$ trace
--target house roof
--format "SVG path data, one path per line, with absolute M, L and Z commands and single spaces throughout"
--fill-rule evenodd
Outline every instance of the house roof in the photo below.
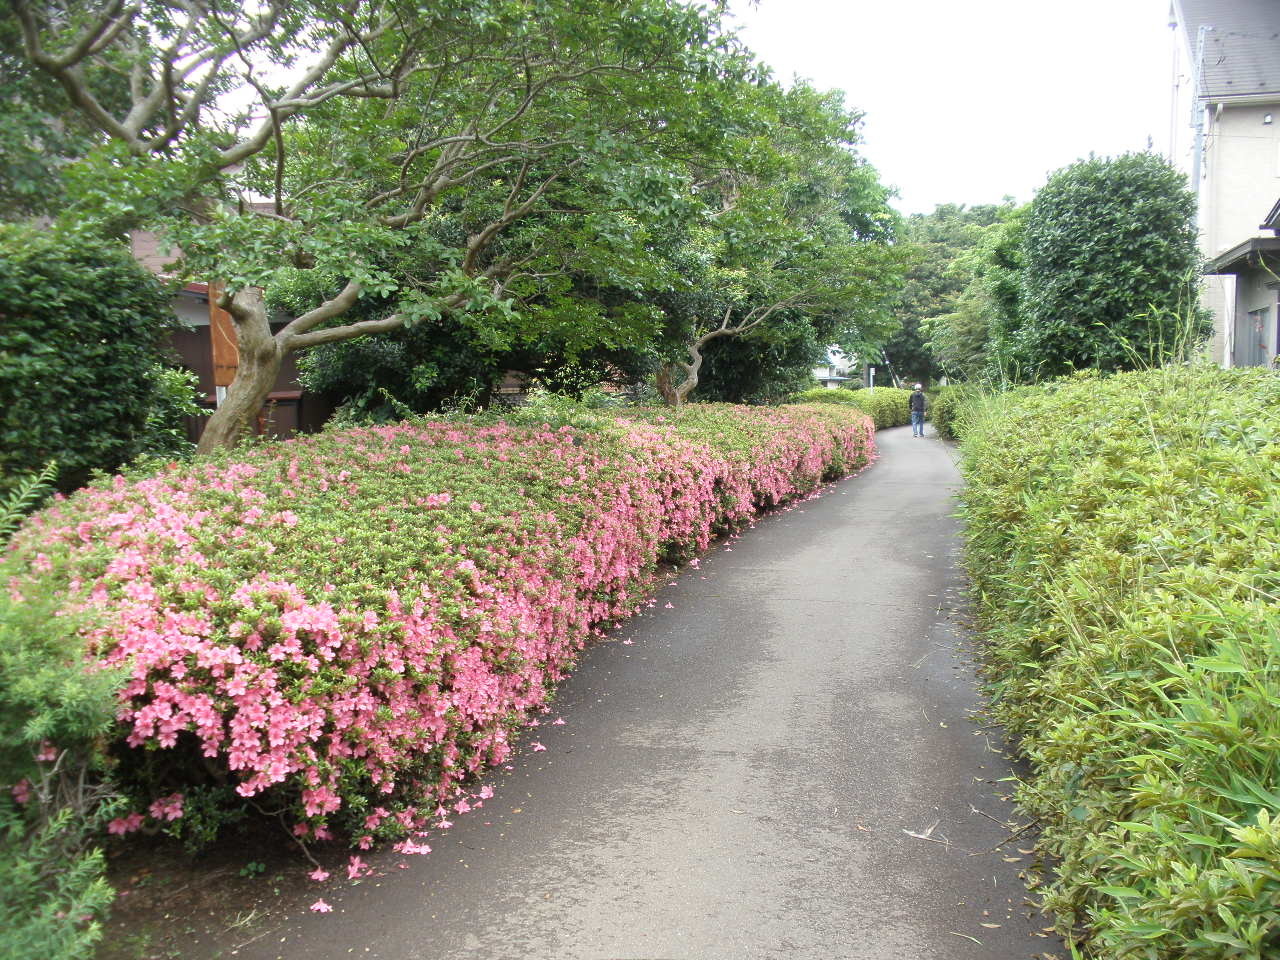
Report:
M 1175 0 L 1193 60 L 1195 56 L 1199 26 L 1211 26 L 1205 37 L 1200 95 L 1206 100 L 1219 101 L 1275 94 L 1280 97 L 1280 4 L 1272 0 Z
M 1280 267 L 1280 237 L 1256 237 L 1245 241 L 1208 262 L 1204 270 L 1205 274 L 1238 274 L 1251 270 L 1260 269 L 1264 264 L 1270 271 Z
M 1280 235 L 1280 200 L 1277 200 L 1276 204 L 1272 207 L 1262 223 L 1259 225 L 1259 229 L 1268 229 Z

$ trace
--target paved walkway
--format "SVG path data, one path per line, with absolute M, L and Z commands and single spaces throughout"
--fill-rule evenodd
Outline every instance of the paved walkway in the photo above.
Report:
M 1064 955 L 1057 940 L 1035 935 L 1048 923 L 1024 906 L 1025 836 L 1000 847 L 1015 811 L 1001 797 L 1008 768 L 996 739 L 969 719 L 977 703 L 963 636 L 951 615 L 960 602 L 953 495 L 959 483 L 950 446 L 902 428 L 879 433 L 882 461 L 817 498 L 769 517 L 661 592 L 656 606 L 586 653 L 552 712 L 567 723 L 536 730 L 546 752 L 522 751 L 483 809 L 461 817 L 428 857 L 405 858 L 386 852 L 371 859 L 386 875 L 324 894 L 334 913 L 307 915 L 238 952 L 240 957 L 525 960 L 999 960 Z

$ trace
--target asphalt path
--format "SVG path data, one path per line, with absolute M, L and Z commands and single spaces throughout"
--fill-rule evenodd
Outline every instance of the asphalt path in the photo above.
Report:
M 1027 834 L 1009 837 L 1023 823 L 1006 798 L 1010 770 L 999 735 L 974 717 L 979 702 L 965 629 L 954 495 L 960 483 L 950 445 L 900 428 L 878 433 L 882 459 L 861 474 L 765 518 L 662 589 L 652 607 L 585 652 L 541 726 L 530 734 L 546 751 L 521 750 L 508 771 L 496 771 L 494 797 L 430 839 L 431 855 L 404 857 L 387 850 L 367 857 L 377 876 L 316 887 L 334 912 L 300 914 L 237 952 L 237 957 L 526 960 L 998 960 L 1065 955 L 1044 918 L 1026 904 Z

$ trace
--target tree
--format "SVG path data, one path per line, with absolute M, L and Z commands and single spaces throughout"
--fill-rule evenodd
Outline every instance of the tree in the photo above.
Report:
M 519 311 L 525 301 L 575 307 L 581 345 L 600 332 L 621 336 L 652 322 L 632 311 L 632 330 L 613 331 L 601 311 L 555 287 L 556 278 L 606 262 L 623 285 L 644 271 L 645 226 L 683 203 L 681 178 L 667 160 L 707 150 L 725 122 L 703 107 L 721 108 L 724 81 L 752 76 L 751 62 L 720 35 L 714 15 L 670 0 L 616 0 L 588 5 L 568 0 L 447 0 L 423 6 L 388 0 L 354 0 L 339 6 L 318 0 L 245 6 L 237 0 L 33 4 L 11 0 L 28 60 L 58 82 L 72 106 L 108 141 L 68 171 L 75 216 L 91 216 L 111 231 L 143 223 L 161 226 L 181 249 L 188 273 L 226 282 L 222 303 L 235 324 L 241 356 L 237 376 L 202 437 L 201 451 L 234 444 L 265 398 L 285 354 L 461 313 L 495 342 L 551 311 Z M 266 291 L 278 284 L 308 295 L 299 312 L 277 333 L 270 331 Z M 122 76 L 129 82 L 126 103 L 117 106 L 99 81 Z M 376 315 L 344 322 L 366 297 L 392 303 Z
M 1010 332 L 1018 327 L 1022 268 L 1022 240 L 1028 206 L 1013 208 L 1005 204 L 998 209 L 998 221 L 978 228 L 970 237 L 971 245 L 957 253 L 947 269 L 948 279 L 963 283 L 963 289 L 951 299 L 952 311 L 925 317 L 921 322 L 921 333 L 927 338 L 926 345 L 939 367 L 949 376 L 967 380 L 987 378 L 1004 382 L 1007 377 Z
M 958 266 L 959 259 L 979 241 L 983 230 L 1000 221 L 1011 205 L 981 205 L 970 207 L 953 204 L 938 205 L 930 214 L 913 214 L 904 224 L 903 236 L 914 246 L 916 252 L 902 289 L 893 305 L 893 313 L 902 326 L 884 346 L 884 355 L 900 378 L 930 382 L 941 372 L 957 373 L 944 364 L 929 342 L 931 319 L 954 312 L 970 275 Z
M 697 171 L 701 209 L 671 262 L 682 282 L 658 299 L 666 318 L 665 348 L 655 384 L 667 404 L 679 406 L 698 385 L 709 346 L 727 338 L 749 338 L 774 351 L 796 338 L 798 325 L 810 327 L 800 337 L 814 346 L 806 365 L 816 362 L 823 351 L 816 344 L 862 345 L 884 339 L 890 326 L 884 306 L 901 273 L 903 252 L 891 244 L 896 221 L 875 171 L 852 152 L 858 118 L 845 110 L 838 97 L 798 85 L 787 91 L 768 86 L 741 93 L 760 102 L 755 128 L 746 130 L 732 156 L 735 165 Z M 746 351 L 728 351 L 741 362 Z
M 1027 379 L 1055 376 L 1076 369 L 1123 370 L 1184 355 L 1209 332 L 1205 316 L 1196 306 L 1197 248 L 1194 221 L 1195 198 L 1185 185 L 1185 177 L 1153 154 L 1130 154 L 1111 159 L 1091 158 L 1054 173 L 1033 200 L 1027 217 L 1023 247 L 1020 324 L 1011 334 L 1011 357 Z

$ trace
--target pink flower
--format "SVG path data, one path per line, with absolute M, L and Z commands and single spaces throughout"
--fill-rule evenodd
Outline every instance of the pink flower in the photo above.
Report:
M 539 742 L 532 742 L 530 745 L 532 750 L 535 752 L 541 752 L 547 749 L 544 745 Z
M 393 849 L 404 854 L 417 855 L 424 855 L 431 853 L 431 847 L 425 843 L 421 844 L 406 839 L 396 844 Z
M 566 721 L 561 717 L 557 717 L 552 721 L 552 725 L 565 725 Z
M 330 873 L 322 868 L 318 867 L 308 875 L 311 879 L 318 882 L 322 882 L 326 880 L 330 877 Z
M 470 503 L 469 507 L 472 512 L 478 513 L 483 511 L 484 509 L 483 505 L 478 502 L 472 502 Z
M 109 834 L 123 836 L 140 829 L 145 819 L 141 813 L 135 812 L 123 818 L 117 818 L 109 822 L 107 828 Z
M 183 794 L 175 793 L 153 802 L 149 808 L 150 815 L 157 820 L 172 821 L 183 817 Z
M 347 869 L 348 879 L 356 879 L 372 870 L 365 864 L 359 856 L 354 855 L 350 857 Z
M 24 778 L 12 786 L 11 793 L 17 803 L 21 805 L 26 805 L 30 800 L 30 793 L 31 783 L 28 778 Z
M 310 906 L 311 911 L 319 913 L 327 913 L 332 912 L 332 906 L 322 899 L 319 899 Z

